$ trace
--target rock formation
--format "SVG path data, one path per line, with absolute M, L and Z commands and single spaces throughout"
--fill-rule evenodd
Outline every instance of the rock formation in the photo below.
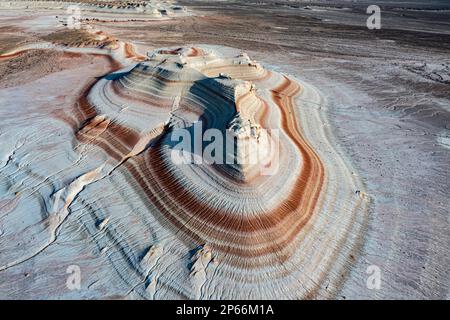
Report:
M 149 230 L 141 234 L 123 228 L 121 237 L 138 242 L 147 242 L 162 248 L 158 274 L 159 297 L 210 298 L 308 298 L 331 295 L 344 276 L 349 255 L 358 247 L 360 232 L 364 224 L 366 203 L 363 196 L 355 194 L 354 190 L 363 188 L 332 144 L 318 112 L 307 102 L 320 103 L 320 97 L 315 89 L 290 77 L 267 70 L 244 54 L 230 54 L 221 48 L 204 46 L 159 50 L 151 53 L 147 60 L 109 75 L 97 82 L 78 103 L 80 118 L 70 120 L 85 125 L 76 133 L 78 147 L 93 146 L 98 158 L 107 159 L 101 170 L 105 176 L 114 176 L 122 188 L 133 194 L 134 206 L 145 207 L 140 227 Z M 200 123 L 202 132 L 212 128 L 222 132 L 226 139 L 238 140 L 233 149 L 222 150 L 226 158 L 231 151 L 231 163 L 192 162 L 180 164 L 174 163 L 172 154 L 175 144 L 172 134 L 179 128 L 194 132 Z M 86 209 L 94 216 L 99 210 L 113 221 L 123 214 L 97 199 L 96 208 Z M 182 261 L 191 249 L 207 246 L 208 258 L 197 257 L 192 267 L 182 271 L 188 263 Z M 120 192 L 114 195 L 118 201 L 129 202 L 129 198 Z M 126 248 L 130 245 L 115 240 L 111 245 Z M 248 161 L 254 152 L 259 152 L 264 156 Z M 276 149 L 272 132 L 279 130 Z M 203 140 L 201 147 L 203 151 L 208 147 Z M 181 267 L 167 267 L 173 263 Z M 272 165 L 272 171 L 263 171 Z

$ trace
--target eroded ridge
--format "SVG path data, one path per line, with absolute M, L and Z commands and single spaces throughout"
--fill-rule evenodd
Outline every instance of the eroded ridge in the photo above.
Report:
M 176 4 L 175 2 L 170 0 L 166 1 L 153 0 L 149 1 L 142 0 L 124 1 L 118 0 L 104 1 L 80 0 L 76 1 L 68 0 L 14 0 L 16 1 L 0 0 L 0 8 L 5 9 L 19 9 L 42 10 L 57 10 L 59 9 L 70 10 L 73 14 L 75 6 L 85 14 L 91 13 L 102 14 L 114 14 L 116 17 L 122 15 L 127 17 L 126 19 L 132 18 L 136 19 L 155 19 L 182 16 L 189 14 L 187 8 Z M 104 19 L 109 20 L 107 16 L 103 16 Z
M 325 297 L 335 295 L 348 270 L 350 258 L 357 251 L 366 216 L 366 203 L 361 185 L 343 157 L 334 147 L 320 108 L 324 101 L 315 89 L 288 76 L 267 70 L 244 54 L 232 49 L 207 46 L 161 49 L 149 54 L 147 60 L 108 75 L 92 86 L 77 104 L 77 118 L 65 119 L 78 128 L 76 144 L 100 147 L 107 161 L 103 171 L 108 175 L 121 175 L 118 179 L 146 209 L 144 220 L 152 219 L 152 225 L 143 224 L 140 229 L 151 229 L 151 240 L 121 228 L 127 241 L 151 241 L 151 248 L 160 248 L 166 255 L 166 261 L 181 267 L 164 272 L 164 254 L 158 259 L 159 263 L 140 275 L 152 281 L 143 282 L 139 294 L 145 297 L 224 298 L 298 298 Z M 203 130 L 214 128 L 238 142 L 230 154 L 233 160 L 248 158 L 256 146 L 263 151 L 263 157 L 252 163 L 211 163 L 207 162 L 175 163 L 172 156 L 175 145 L 172 134 L 181 127 L 191 132 L 200 124 Z M 91 210 L 100 206 L 104 217 L 121 215 L 98 200 Z M 115 238 L 113 246 L 129 246 Z M 268 175 L 263 169 L 269 167 L 275 168 Z M 124 195 L 118 194 L 122 201 L 129 201 Z M 279 130 L 276 138 L 270 130 Z

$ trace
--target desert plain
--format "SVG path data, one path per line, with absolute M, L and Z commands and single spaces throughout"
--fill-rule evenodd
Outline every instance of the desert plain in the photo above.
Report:
M 0 1 L 0 299 L 450 299 L 450 4 L 446 1 L 213 1 Z M 174 133 L 195 132 L 201 124 L 200 133 L 215 133 L 236 144 L 232 149 L 218 148 L 211 156 L 232 159 L 221 163 L 195 158 L 183 163 L 174 161 Z M 367 28 L 368 6 L 377 5 L 381 10 L 380 29 Z M 200 141 L 201 157 L 212 148 Z M 256 161 L 247 161 L 257 153 Z

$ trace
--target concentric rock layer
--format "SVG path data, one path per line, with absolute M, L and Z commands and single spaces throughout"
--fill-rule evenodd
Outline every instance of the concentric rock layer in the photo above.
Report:
M 157 50 L 147 60 L 109 75 L 97 82 L 78 103 L 79 117 L 65 119 L 81 129 L 76 134 L 78 147 L 94 146 L 95 156 L 105 160 L 98 172 L 99 179 L 113 176 L 138 204 L 145 207 L 140 226 L 146 232 L 135 234 L 122 227 L 121 237 L 141 243 L 147 241 L 150 248 L 134 270 L 147 279 L 139 292 L 144 297 L 219 298 L 306 298 L 334 295 L 345 275 L 347 264 L 358 248 L 359 238 L 365 219 L 365 203 L 360 184 L 331 142 L 326 123 L 320 112 L 321 98 L 314 88 L 291 77 L 267 70 L 244 54 L 232 49 L 204 46 Z M 194 133 L 198 125 L 202 133 L 214 128 L 237 143 L 231 154 L 232 163 L 215 163 L 203 162 L 176 163 L 172 156 L 177 143 L 173 135 L 181 128 Z M 90 210 L 96 216 L 100 207 L 103 216 L 120 218 L 120 213 L 109 208 L 100 198 Z M 263 150 L 264 157 L 250 163 L 245 162 L 255 150 Z M 122 191 L 114 195 L 119 201 L 131 202 Z M 129 248 L 130 244 L 115 240 L 114 246 Z M 208 143 L 202 142 L 200 150 L 204 151 Z M 122 273 L 123 279 L 129 279 L 129 275 Z M 159 255 L 155 264 L 155 249 Z M 226 155 L 230 150 L 219 150 Z

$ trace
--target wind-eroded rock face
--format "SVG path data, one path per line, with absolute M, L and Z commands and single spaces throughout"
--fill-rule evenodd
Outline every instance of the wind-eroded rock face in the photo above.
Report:
M 338 153 L 332 146 L 325 122 L 320 113 L 321 98 L 314 89 L 291 78 L 265 69 L 246 55 L 230 49 L 206 47 L 162 49 L 149 55 L 149 59 L 125 70 L 120 70 L 98 81 L 78 103 L 79 117 L 69 121 L 86 124 L 76 133 L 78 144 L 99 146 L 107 163 L 100 170 L 106 177 L 120 172 L 122 188 L 132 191 L 135 200 L 146 208 L 140 227 L 146 229 L 147 238 L 122 228 L 123 237 L 157 246 L 161 255 L 158 263 L 145 272 L 145 277 L 158 277 L 156 288 L 147 283 L 140 292 L 144 297 L 225 298 L 299 298 L 324 297 L 335 294 L 345 274 L 349 257 L 357 248 L 361 229 L 364 225 L 366 204 L 362 194 L 354 191 L 362 188 Z M 194 160 L 188 163 L 175 163 L 173 153 L 177 143 L 172 135 L 180 129 L 185 129 L 195 138 L 196 129 L 203 133 L 212 128 L 223 134 L 224 142 L 235 141 L 234 148 L 216 149 L 230 162 L 214 163 Z M 120 219 L 121 213 L 101 204 L 101 199 L 96 202 L 103 215 Z M 180 266 L 172 271 L 164 271 L 163 260 Z M 200 150 L 205 151 L 208 144 L 202 140 Z M 131 199 L 115 193 L 124 203 Z M 246 162 L 256 152 L 261 156 Z M 119 241 L 112 246 L 129 246 Z M 187 255 L 196 261 L 185 262 Z
M 63 297 L 124 297 L 154 299 L 297 298 L 332 297 L 337 294 L 358 250 L 365 226 L 367 203 L 363 186 L 342 153 L 333 145 L 333 138 L 321 109 L 325 102 L 315 88 L 292 77 L 268 70 L 237 49 L 205 46 L 160 49 L 145 56 L 137 56 L 132 49 L 124 47 L 133 63 L 125 69 L 116 63 L 109 64 L 114 71 L 98 79 L 85 89 L 73 108 L 46 107 L 45 101 L 37 100 L 37 106 L 25 104 L 20 107 L 47 115 L 33 120 L 33 127 L 28 124 L 29 120 L 10 125 L 17 135 L 4 142 L 0 181 L 0 190 L 4 196 L 1 203 L 0 274 L 11 278 L 32 262 L 34 273 L 44 270 L 39 278 L 27 282 L 27 293 L 32 297 L 55 285 L 51 292 Z M 69 264 L 78 266 L 82 273 L 81 291 L 69 291 L 66 286 L 66 268 Z M 42 86 L 57 96 L 58 90 L 46 86 L 44 78 Z M 20 105 L 15 95 L 5 97 Z M 60 76 L 75 77 L 69 70 Z M 39 149 L 29 138 L 39 141 Z

